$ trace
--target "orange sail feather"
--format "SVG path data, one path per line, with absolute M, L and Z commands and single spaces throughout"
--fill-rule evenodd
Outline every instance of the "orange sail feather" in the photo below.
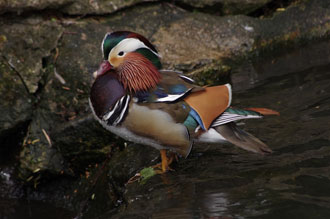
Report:
M 230 106 L 231 100 L 231 88 L 229 84 L 217 86 L 209 87 L 205 87 L 205 90 L 200 91 L 192 93 L 183 100 L 198 113 L 206 130 L 208 130 L 214 120 Z

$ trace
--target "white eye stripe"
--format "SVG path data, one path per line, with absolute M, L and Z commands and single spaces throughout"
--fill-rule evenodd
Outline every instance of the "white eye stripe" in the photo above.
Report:
M 104 51 L 104 42 L 108 35 L 109 37 L 110 33 L 108 33 L 110 32 L 106 33 L 103 39 L 101 45 L 102 55 L 103 57 Z
M 129 38 L 125 39 L 120 42 L 110 51 L 109 56 L 110 58 L 110 54 L 115 53 L 116 55 L 120 52 L 122 52 L 126 53 L 135 51 L 140 48 L 144 48 L 148 49 L 153 52 L 156 56 L 160 57 L 160 55 L 159 54 L 155 52 L 144 44 L 143 42 L 138 39 L 134 38 Z

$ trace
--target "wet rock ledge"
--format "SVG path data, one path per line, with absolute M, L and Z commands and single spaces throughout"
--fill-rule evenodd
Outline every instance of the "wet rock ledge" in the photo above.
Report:
M 101 61 L 100 43 L 105 33 L 117 30 L 129 30 L 141 33 L 151 40 L 162 55 L 165 68 L 180 70 L 192 77 L 201 85 L 219 84 L 235 78 L 234 68 L 244 61 L 286 48 L 291 48 L 321 39 L 329 39 L 329 27 L 330 1 L 304 0 L 281 1 L 267 0 L 249 1 L 245 0 L 165 1 L 146 1 L 140 0 L 118 1 L 83 0 L 11 1 L 0 0 L 0 99 L 0 185 L 4 188 L 17 187 L 17 195 L 8 194 L 13 189 L 3 189 L 0 196 L 13 199 L 26 197 L 26 186 L 33 189 L 29 189 L 30 198 L 37 200 L 44 200 L 69 209 L 81 212 L 88 218 L 88 209 L 100 208 L 110 215 L 125 208 L 131 201 L 123 199 L 123 194 L 128 191 L 124 185 L 131 176 L 144 167 L 157 162 L 158 152 L 150 148 L 125 142 L 105 131 L 92 118 L 88 103 L 91 75 Z M 104 205 L 94 204 L 89 198 L 93 194 L 105 200 Z M 12 183 L 8 183 L 7 178 L 2 176 L 7 172 L 11 175 Z M 240 84 L 232 80 L 235 89 L 241 90 Z M 160 176 L 152 180 L 160 180 Z

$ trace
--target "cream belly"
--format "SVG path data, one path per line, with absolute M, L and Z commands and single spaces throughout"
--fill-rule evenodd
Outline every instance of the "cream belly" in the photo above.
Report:
M 129 112 L 127 116 L 121 126 L 126 128 L 131 132 L 139 136 L 143 136 L 145 138 L 151 139 L 152 142 L 157 142 L 163 148 L 167 148 L 177 152 L 186 157 L 189 153 L 191 148 L 191 142 L 189 137 L 189 133 L 184 125 L 180 123 L 176 123 L 171 116 L 167 113 L 163 111 L 155 109 L 150 109 L 145 106 L 141 106 L 135 103 L 132 103 L 129 108 Z M 146 144 L 151 144 L 147 143 L 143 143 Z

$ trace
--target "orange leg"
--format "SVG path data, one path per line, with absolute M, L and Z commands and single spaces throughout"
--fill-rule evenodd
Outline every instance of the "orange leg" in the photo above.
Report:
M 169 169 L 169 164 L 166 151 L 165 149 L 161 149 L 160 151 L 161 157 L 161 163 L 162 171 L 163 173 L 167 172 L 170 168 Z
M 173 152 L 170 151 L 169 153 L 169 157 L 168 164 L 169 165 L 175 160 L 177 163 L 179 159 L 178 158 L 177 154 Z
M 168 159 L 167 154 L 167 153 L 165 149 L 161 149 L 160 151 L 161 157 L 161 163 L 157 164 L 151 167 L 156 168 L 160 168 L 161 170 L 162 171 L 157 171 L 157 173 L 164 173 L 170 170 L 170 171 L 174 171 L 169 166 L 174 160 L 178 160 L 178 159 L 175 153 L 171 152 L 170 152 L 169 156 L 170 156 Z

